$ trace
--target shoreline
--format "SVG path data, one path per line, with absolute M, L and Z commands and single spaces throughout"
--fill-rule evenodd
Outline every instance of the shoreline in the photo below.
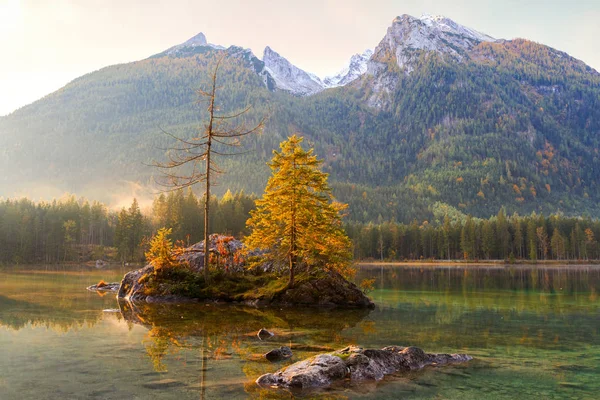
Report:
M 374 261 L 370 260 L 366 261 L 359 260 L 354 262 L 358 266 L 405 266 L 424 267 L 428 266 L 433 267 L 445 266 L 458 267 L 492 267 L 515 266 L 555 266 L 559 267 L 566 266 L 600 266 L 600 260 L 589 260 L 585 261 L 567 260 L 540 260 L 536 261 L 524 260 L 517 260 L 512 263 L 505 260 L 467 261 L 461 260 L 434 260 L 420 261 L 416 260 L 408 261 Z

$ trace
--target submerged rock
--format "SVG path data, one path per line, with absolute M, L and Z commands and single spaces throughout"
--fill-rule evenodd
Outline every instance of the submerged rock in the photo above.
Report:
M 274 349 L 265 354 L 264 356 L 268 361 L 275 362 L 285 360 L 291 358 L 293 354 L 290 348 L 286 346 L 283 346 L 277 349 Z
M 102 281 L 97 284 L 87 287 L 87 290 L 94 291 L 103 291 L 101 292 L 108 291 L 117 292 L 119 289 L 121 282 L 106 283 Z
M 257 334 L 257 335 L 260 340 L 265 340 L 273 336 L 274 336 L 274 334 L 263 328 L 262 329 L 261 328 Z
M 344 349 L 330 353 L 318 355 L 291 365 L 274 373 L 262 375 L 256 380 L 257 384 L 263 387 L 276 387 L 302 389 L 328 386 L 335 381 L 348 378 L 355 381 L 366 380 L 381 380 L 384 376 L 395 372 L 417 370 L 429 365 L 439 365 L 469 361 L 473 358 L 464 354 L 430 354 L 417 347 L 388 346 L 380 350 L 372 349 L 365 350 L 355 346 L 351 346 Z
M 167 389 L 180 386 L 185 386 L 185 383 L 172 379 L 163 379 L 161 380 L 153 381 L 142 384 L 144 387 L 152 389 Z

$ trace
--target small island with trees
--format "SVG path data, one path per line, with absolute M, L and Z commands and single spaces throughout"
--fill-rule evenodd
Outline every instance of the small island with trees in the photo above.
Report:
M 374 307 L 363 291 L 347 279 L 353 276 L 351 243 L 344 231 L 341 219 L 345 206 L 333 200 L 327 181 L 327 175 L 319 170 L 320 162 L 311 150 L 304 150 L 301 145 L 303 139 L 295 135 L 282 142 L 280 151 L 274 151 L 274 156 L 269 165 L 273 172 L 262 198 L 257 201 L 257 206 L 247 223 L 252 232 L 240 242 L 231 237 L 211 234 L 207 251 L 203 242 L 191 247 L 175 246 L 169 238 L 170 229 L 160 229 L 150 242 L 150 247 L 146 254 L 148 266 L 125 275 L 117 297 L 137 301 L 167 301 L 212 300 L 258 304 L 359 307 Z

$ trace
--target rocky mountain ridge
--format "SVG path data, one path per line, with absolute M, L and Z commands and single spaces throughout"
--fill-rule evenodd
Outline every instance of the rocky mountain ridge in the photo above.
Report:
M 269 46 L 265 48 L 262 56 L 263 68 L 257 69 L 256 73 L 262 76 L 265 83 L 270 90 L 282 90 L 298 96 L 310 96 L 329 88 L 344 86 L 353 82 L 366 74 L 376 77 L 375 97 L 369 100 L 369 104 L 374 107 L 381 107 L 386 103 L 379 100 L 379 92 L 390 93 L 395 89 L 396 79 L 385 74 L 387 60 L 393 57 L 398 67 L 408 74 L 414 69 L 413 60 L 423 51 L 430 51 L 445 55 L 454 60 L 461 61 L 474 46 L 481 42 L 496 42 L 495 38 L 459 24 L 447 17 L 424 14 L 419 19 L 405 14 L 394 19 L 386 34 L 375 50 L 367 50 L 361 54 L 356 54 L 351 57 L 347 65 L 334 75 L 321 78 L 296 66 Z M 208 43 L 204 34 L 200 33 L 185 42 L 168 49 L 165 53 L 169 56 L 201 47 L 207 47 L 223 50 L 223 46 Z M 244 49 L 251 59 L 257 57 L 248 49 Z M 271 87 L 267 85 L 268 80 L 275 83 Z

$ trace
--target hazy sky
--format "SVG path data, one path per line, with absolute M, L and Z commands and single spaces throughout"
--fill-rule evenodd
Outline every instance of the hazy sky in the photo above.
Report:
M 4 115 L 61 87 L 76 77 L 109 65 L 142 59 L 188 39 L 199 32 L 205 33 L 209 42 L 224 45 L 234 44 L 251 48 L 260 59 L 266 44 L 300 67 L 321 76 L 336 73 L 353 54 L 377 46 L 395 16 L 407 13 L 417 17 L 424 13 L 444 15 L 460 23 L 498 38 L 524 37 L 563 50 L 600 71 L 600 0 L 338 0 L 269 1 L 265 0 L 167 0 L 0 0 L 0 115 Z

